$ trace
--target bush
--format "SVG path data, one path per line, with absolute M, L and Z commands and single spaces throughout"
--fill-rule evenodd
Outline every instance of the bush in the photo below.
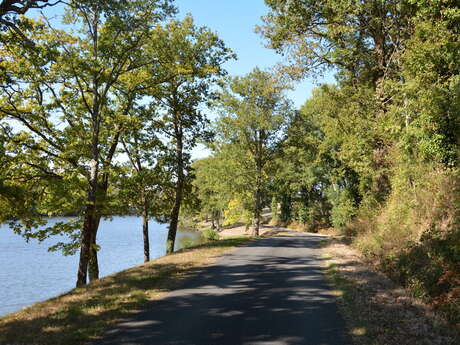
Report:
M 188 236 L 185 236 L 180 239 L 180 249 L 186 249 L 194 246 L 195 244 L 196 246 L 196 242 L 192 237 Z
M 352 224 L 356 231 L 355 245 L 367 257 L 378 264 L 391 278 L 410 289 L 415 296 L 424 298 L 444 313 L 452 323 L 460 323 L 460 180 L 457 171 L 441 170 L 426 170 L 412 168 L 409 173 L 419 175 L 404 179 L 404 175 L 396 175 L 393 179 L 393 189 L 384 206 L 374 211 L 375 215 L 359 215 Z
M 219 240 L 220 237 L 218 232 L 216 230 L 212 229 L 207 229 L 203 231 L 202 230 L 202 235 L 205 240 L 208 241 L 214 241 Z

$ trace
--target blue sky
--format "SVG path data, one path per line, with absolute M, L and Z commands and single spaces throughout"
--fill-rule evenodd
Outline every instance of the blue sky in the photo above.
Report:
M 268 9 L 263 0 L 176 0 L 176 5 L 180 12 L 179 16 L 183 16 L 188 13 L 192 14 L 197 25 L 203 25 L 207 26 L 219 34 L 229 48 L 233 49 L 238 54 L 238 60 L 227 63 L 225 67 L 231 75 L 242 75 L 247 73 L 257 66 L 263 69 L 269 69 L 283 59 L 272 50 L 265 48 L 263 40 L 258 34 L 254 33 L 255 26 L 262 23 L 261 17 L 267 13 Z M 317 85 L 310 80 L 307 80 L 296 85 L 296 89 L 288 94 L 296 107 L 300 107 L 310 95 L 312 89 Z
M 228 47 L 235 51 L 239 60 L 228 62 L 225 66 L 230 75 L 243 75 L 250 72 L 255 66 L 268 70 L 281 61 L 282 57 L 271 50 L 264 47 L 263 39 L 253 31 L 255 26 L 262 23 L 261 17 L 269 12 L 263 0 L 176 0 L 176 5 L 180 12 L 178 16 L 182 17 L 188 13 L 192 14 L 197 25 L 204 25 L 215 31 Z M 315 82 L 311 80 L 306 80 L 296 85 L 294 90 L 287 93 L 297 109 L 304 104 L 318 82 L 325 82 L 320 78 Z M 194 159 L 207 157 L 210 153 L 200 144 L 192 153 Z M 332 82 L 333 78 L 329 76 L 326 81 Z M 214 114 L 210 113 L 209 117 L 214 119 Z

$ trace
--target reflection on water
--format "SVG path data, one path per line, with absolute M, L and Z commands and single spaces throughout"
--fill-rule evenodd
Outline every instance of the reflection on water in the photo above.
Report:
M 0 315 L 4 315 L 18 310 L 30 304 L 50 298 L 65 292 L 73 288 L 76 280 L 78 256 L 65 257 L 59 252 L 48 252 L 47 248 L 60 240 L 54 237 L 40 244 L 33 240 L 27 244 L 23 238 L 15 234 L 6 226 L 0 226 Z M 142 220 L 137 217 L 115 217 L 111 220 L 102 220 L 98 233 L 98 243 L 101 247 L 99 254 L 100 273 L 101 277 L 106 276 L 143 263 Z M 166 250 L 167 224 L 161 224 L 151 221 L 149 227 L 151 259 L 157 258 L 164 255 Z M 178 232 L 175 250 L 191 245 L 200 238 L 198 233 L 192 233 Z M 54 218 L 50 220 L 51 224 L 64 220 L 61 218 Z

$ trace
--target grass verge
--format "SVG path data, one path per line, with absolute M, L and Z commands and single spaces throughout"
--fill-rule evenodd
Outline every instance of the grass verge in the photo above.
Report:
M 140 307 L 144 302 L 159 299 L 168 292 L 177 287 L 186 279 L 198 273 L 207 265 L 215 261 L 218 256 L 238 246 L 246 243 L 253 239 L 246 237 L 240 237 L 211 242 L 173 254 L 104 278 L 94 282 L 86 287 L 75 289 L 58 297 L 34 305 L 0 319 L 0 344 L 17 345 L 22 344 L 53 345 L 62 344 L 71 345 L 84 344 L 95 339 L 108 326 Z
M 460 335 L 457 329 L 452 329 L 446 321 L 419 300 L 412 298 L 408 292 L 392 282 L 381 273 L 376 271 L 365 263 L 354 250 L 344 243 L 342 239 L 333 236 L 331 240 L 322 242 L 323 250 L 323 255 L 327 262 L 325 271 L 338 299 L 340 311 L 344 318 L 355 345 L 411 345 L 416 344 L 427 345 L 436 344 L 449 345 L 460 344 Z

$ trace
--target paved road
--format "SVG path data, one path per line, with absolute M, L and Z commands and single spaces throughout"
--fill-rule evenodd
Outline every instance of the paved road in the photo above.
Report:
M 99 344 L 103 345 L 160 344 L 232 345 L 247 344 L 262 345 L 301 344 L 324 345 L 345 345 L 350 343 L 345 333 L 344 323 L 338 313 L 335 301 L 321 271 L 322 261 L 317 247 L 321 237 L 299 234 L 293 237 L 275 237 L 258 240 L 225 255 L 214 265 L 209 267 L 201 274 L 186 282 L 182 288 L 171 293 L 165 298 L 146 305 L 145 310 L 136 314 L 110 329 Z

